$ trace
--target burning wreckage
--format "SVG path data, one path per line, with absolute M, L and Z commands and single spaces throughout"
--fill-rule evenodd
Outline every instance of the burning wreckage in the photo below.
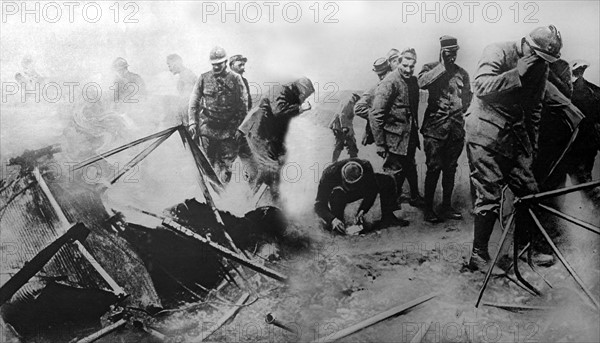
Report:
M 98 330 L 102 321 L 103 328 L 80 341 L 90 342 L 120 327 L 127 325 L 153 337 L 166 338 L 163 334 L 147 325 L 148 319 L 174 308 L 182 310 L 182 305 L 202 301 L 198 306 L 213 305 L 207 301 L 210 297 L 225 300 L 217 292 L 232 289 L 242 290 L 249 282 L 264 283 L 268 279 L 285 282 L 287 277 L 265 265 L 266 259 L 255 253 L 262 245 L 280 241 L 286 226 L 285 220 L 279 208 L 267 206 L 254 209 L 241 218 L 216 208 L 209 187 L 217 193 L 223 188 L 203 153 L 182 126 L 177 126 L 132 142 L 102 154 L 91 157 L 75 165 L 69 178 L 60 177 L 64 171 L 56 168 L 55 155 L 62 153 L 60 144 L 25 153 L 8 161 L 17 171 L 2 181 L 0 217 L 3 262 L 0 295 L 3 326 L 12 328 L 13 334 L 26 338 L 48 331 L 48 327 L 86 327 Z M 191 198 L 156 214 L 137 207 L 136 203 L 119 203 L 106 196 L 106 186 L 86 182 L 83 172 L 85 166 L 92 165 L 98 168 L 108 168 L 107 157 L 146 142 L 155 141 L 133 158 L 109 183 L 113 184 L 175 132 L 179 133 L 184 144 L 191 154 L 198 170 L 198 180 L 205 199 L 203 204 Z M 207 337 L 236 312 L 231 310 L 210 330 L 202 334 Z M 138 216 L 156 220 L 155 225 L 148 225 L 148 220 L 136 222 Z M 241 305 L 248 300 L 248 293 L 242 293 L 237 305 Z M 68 340 L 82 336 L 82 330 L 68 336 Z

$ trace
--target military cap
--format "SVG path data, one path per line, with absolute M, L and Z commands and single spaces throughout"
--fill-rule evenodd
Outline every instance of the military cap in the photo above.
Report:
M 400 56 L 400 51 L 397 49 L 393 48 L 386 54 L 387 61 L 391 61 L 392 59 L 397 58 Z
M 575 70 L 581 68 L 585 68 L 589 67 L 589 62 L 585 61 L 586 60 L 576 59 L 578 60 L 574 60 L 571 62 L 571 66 L 572 70 Z
M 378 74 L 380 74 L 389 71 L 390 67 L 387 59 L 383 57 L 376 59 L 373 65 L 373 71 Z
M 412 59 L 415 60 L 417 59 L 417 55 L 415 49 L 410 47 L 403 49 L 400 55 L 401 55 L 402 58 Z
M 120 57 L 118 57 L 113 61 L 112 66 L 115 69 L 120 69 L 125 68 L 129 66 L 127 62 L 124 58 Z
M 362 166 L 358 163 L 354 161 L 349 161 L 343 166 L 341 171 L 344 182 L 349 184 L 353 184 L 361 180 L 363 174 L 363 170 Z
M 238 54 L 230 57 L 229 61 L 229 65 L 231 65 L 235 62 L 239 61 L 243 62 L 247 62 L 248 59 L 242 55 Z
M 447 35 L 443 35 L 445 36 L 440 37 L 440 45 L 442 50 L 447 50 L 454 51 L 459 49 L 459 47 L 457 43 L 457 38 Z

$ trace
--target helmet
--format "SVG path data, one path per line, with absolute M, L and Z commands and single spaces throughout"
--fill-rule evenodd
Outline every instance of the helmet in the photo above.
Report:
M 129 66 L 127 62 L 124 58 L 120 57 L 119 57 L 115 59 L 112 64 L 113 69 L 117 70 L 120 69 L 126 68 Z
M 300 97 L 304 100 L 306 99 L 313 94 L 315 90 L 312 81 L 306 77 L 302 77 L 295 81 L 295 83 L 299 90 L 301 94 Z
M 555 26 L 551 25 L 546 27 L 539 27 L 530 32 L 525 38 L 528 43 L 537 55 L 550 63 L 555 62 L 560 56 L 560 51 L 562 47 L 562 39 L 560 33 Z
M 218 64 L 223 62 L 227 60 L 227 56 L 226 52 L 222 47 L 218 46 L 215 46 L 210 52 L 209 58 L 211 64 Z
M 341 170 L 343 179 L 347 184 L 353 184 L 361 180 L 363 175 L 363 170 L 362 166 L 358 163 L 354 161 L 350 161 L 344 165 Z

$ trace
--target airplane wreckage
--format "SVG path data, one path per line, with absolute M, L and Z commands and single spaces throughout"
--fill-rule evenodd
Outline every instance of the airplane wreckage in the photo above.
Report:
M 73 167 L 71 177 L 57 177 L 65 171 L 56 168 L 55 155 L 61 154 L 61 145 L 55 145 L 33 151 L 27 150 L 22 155 L 8 160 L 17 172 L 2 180 L 0 198 L 0 234 L 3 260 L 1 265 L 0 300 L 3 325 L 15 336 L 24 340 L 69 325 L 88 328 L 84 336 L 80 330 L 66 338 L 81 342 L 92 342 L 122 326 L 162 341 L 169 335 L 149 325 L 157 316 L 169 311 L 186 309 L 193 305 L 217 308 L 214 304 L 221 304 L 220 318 L 211 320 L 216 325 L 201 335 L 205 339 L 250 299 L 243 287 L 252 281 L 254 286 L 270 282 L 286 282 L 287 276 L 269 267 L 268 259 L 255 252 L 262 246 L 279 242 L 286 227 L 284 216 L 278 208 L 269 206 L 259 207 L 240 217 L 216 208 L 211 192 L 219 194 L 223 187 L 203 152 L 196 144 L 183 126 L 176 126 L 100 154 L 93 154 Z M 204 197 L 204 203 L 189 199 L 166 209 L 161 213 L 152 213 L 134 203 L 119 202 L 106 196 L 106 185 L 85 182 L 83 172 L 85 166 L 108 168 L 107 157 L 143 143 L 153 142 L 140 152 L 108 183 L 113 184 L 146 157 L 174 133 L 178 133 L 198 171 L 197 180 Z M 134 219 L 139 216 L 156 221 L 156 225 L 141 224 Z M 235 300 L 223 299 L 227 289 L 234 289 Z

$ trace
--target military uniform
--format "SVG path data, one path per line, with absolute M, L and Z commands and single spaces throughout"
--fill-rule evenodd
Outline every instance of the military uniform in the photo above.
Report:
M 333 117 L 328 127 L 333 131 L 335 139 L 335 145 L 332 158 L 333 162 L 337 161 L 344 147 L 346 147 L 349 155 L 352 158 L 357 157 L 358 151 L 353 127 L 354 111 L 354 106 L 358 98 L 358 94 L 352 94 L 349 99 L 341 102 L 340 107 Z
M 475 187 L 477 196 L 474 207 L 475 225 L 474 253 L 478 252 L 479 256 L 488 260 L 487 247 L 499 209 L 502 188 L 506 183 L 517 197 L 538 192 L 538 187 L 531 168 L 536 155 L 541 109 L 548 72 L 547 63 L 537 62 L 521 77 L 516 66 L 523 54 L 521 46 L 513 42 L 492 44 L 486 47 L 480 60 L 474 80 L 475 97 L 466 113 L 465 122 L 468 159 L 472 168 L 471 179 Z
M 427 169 L 425 184 L 425 202 L 427 207 L 431 209 L 438 180 L 442 171 L 443 202 L 446 206 L 450 206 L 456 170 L 458 165 L 457 161 L 463 149 L 465 132 L 463 115 L 470 103 L 472 95 L 469 77 L 464 69 L 456 65 L 445 67 L 440 61 L 424 65 L 418 77 L 419 87 L 429 91 L 428 106 L 425 112 L 421 130 L 423 138 Z
M 374 143 L 374 139 L 371 128 L 369 120 L 369 114 L 377 85 L 364 92 L 356 103 L 354 107 L 354 113 L 358 116 L 366 120 L 365 131 L 361 140 L 361 144 L 364 146 Z
M 580 132 L 579 137 L 573 144 L 572 151 L 569 155 L 574 157 L 569 161 L 569 172 L 574 178 L 576 183 L 582 183 L 592 181 L 592 172 L 598 151 L 600 151 L 600 87 L 587 81 L 582 76 L 573 83 L 573 92 L 572 101 L 575 106 L 581 110 L 586 117 L 580 124 Z M 600 191 L 596 190 L 596 196 L 600 196 Z M 589 194 L 592 194 L 590 190 Z
M 202 74 L 198 80 L 190 97 L 188 114 L 190 125 L 199 125 L 198 131 L 201 142 L 209 160 L 221 175 L 223 181 L 228 182 L 231 175 L 231 167 L 238 154 L 239 144 L 236 138 L 236 130 L 246 115 L 247 103 L 247 96 L 244 85 L 239 74 L 224 70 L 217 75 L 212 71 Z
M 391 214 L 396 208 L 395 200 L 396 200 L 394 181 L 391 176 L 386 174 L 374 173 L 372 166 L 368 161 L 356 158 L 352 158 L 335 162 L 325 169 L 320 180 L 315 203 L 315 211 L 319 217 L 323 219 L 328 226 L 336 218 L 342 221 L 344 220 L 344 211 L 347 204 L 358 200 L 363 199 L 359 209 L 367 213 L 374 203 L 378 194 L 380 194 L 382 212 L 382 216 Z M 350 160 L 359 163 L 363 170 L 362 178 L 357 182 L 353 184 L 347 184 L 343 183 L 342 169 Z
M 369 114 L 369 118 L 376 146 L 385 147 L 388 153 L 383 164 L 383 168 L 385 172 L 394 174 L 398 193 L 400 195 L 402 185 L 406 177 L 412 175 L 417 175 L 414 157 L 416 149 L 419 145 L 417 116 L 419 97 L 419 89 L 416 77 L 412 76 L 408 80 L 402 77 L 400 71 L 396 69 L 388 74 L 379 84 L 376 89 L 372 107 Z M 419 190 L 413 188 L 411 182 L 411 193 Z
M 182 97 L 188 98 L 192 92 L 197 81 L 197 75 L 189 69 L 184 67 L 179 73 L 179 78 L 177 84 L 177 88 L 178 94 Z
M 284 85 L 280 93 L 272 104 L 267 97 L 262 99 L 257 107 L 248 116 L 240 126 L 239 129 L 244 135 L 249 148 L 252 153 L 253 159 L 258 170 L 250 171 L 250 181 L 254 180 L 257 186 L 264 182 L 269 186 L 273 199 L 278 199 L 279 193 L 280 171 L 285 162 L 286 148 L 284 143 L 291 120 L 300 114 L 300 108 L 302 104 L 301 91 L 299 81 Z M 315 91 L 311 88 L 305 96 L 307 97 Z
M 114 80 L 116 90 L 114 96 L 114 103 L 137 103 L 146 96 L 146 85 L 141 76 L 135 73 L 126 70 L 123 76 L 119 76 Z

